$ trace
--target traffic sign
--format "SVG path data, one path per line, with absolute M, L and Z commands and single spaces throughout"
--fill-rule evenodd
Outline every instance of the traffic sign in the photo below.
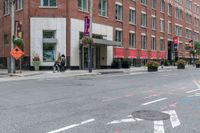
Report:
M 178 36 L 174 36 L 176 37 L 173 37 L 173 41 L 174 45 L 177 45 L 178 43 Z
M 24 54 L 24 53 L 20 48 L 16 46 L 10 53 L 10 55 L 16 59 L 17 60 L 23 56 Z

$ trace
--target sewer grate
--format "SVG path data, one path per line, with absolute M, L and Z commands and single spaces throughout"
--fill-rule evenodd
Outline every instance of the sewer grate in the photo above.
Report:
M 159 112 L 161 111 L 146 110 L 142 110 L 138 111 L 132 113 L 133 118 L 139 118 L 140 119 L 153 121 L 166 120 L 170 118 L 170 115 L 165 113 Z

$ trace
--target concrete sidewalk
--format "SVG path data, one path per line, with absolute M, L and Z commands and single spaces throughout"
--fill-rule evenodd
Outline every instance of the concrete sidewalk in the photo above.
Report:
M 132 67 L 128 69 L 96 69 L 91 72 L 93 73 L 89 73 L 88 70 L 67 70 L 64 72 L 60 72 L 52 73 L 54 72 L 50 70 L 48 71 L 33 71 L 23 70 L 21 74 L 19 71 L 18 69 L 15 74 L 8 74 L 8 73 L 7 69 L 0 69 L 0 78 L 5 77 L 23 77 L 40 76 L 49 76 L 47 77 L 56 76 L 73 76 L 90 75 L 106 74 L 123 73 L 132 73 L 143 72 L 147 72 L 147 67 L 143 66 L 141 67 Z M 163 68 L 159 67 L 158 71 L 166 71 L 175 70 L 178 68 L 175 66 L 164 66 Z M 193 66 L 188 66 L 187 64 L 186 69 L 190 68 L 189 69 L 193 68 Z

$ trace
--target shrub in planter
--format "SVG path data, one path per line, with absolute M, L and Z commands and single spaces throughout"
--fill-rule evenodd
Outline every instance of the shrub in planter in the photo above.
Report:
M 158 62 L 150 60 L 151 61 L 148 61 L 146 65 L 148 68 L 148 70 L 149 72 L 158 71 L 158 68 L 160 64 Z
M 93 44 L 93 39 L 91 37 L 85 36 L 82 38 L 82 41 L 83 45 Z
M 177 66 L 177 69 L 185 69 L 186 61 L 182 59 L 180 59 L 176 62 Z
M 40 59 L 38 55 L 34 55 L 32 59 L 32 63 L 34 67 L 34 70 L 37 71 L 39 70 L 39 67 L 41 63 Z
M 195 63 L 196 64 L 196 68 L 200 68 L 200 60 L 196 60 Z
M 169 60 L 164 60 L 164 66 L 169 66 L 170 64 Z
M 121 60 L 119 59 L 114 58 L 112 64 L 112 66 L 110 67 L 115 68 L 119 68 L 117 69 L 121 68 Z
M 126 58 L 122 60 L 122 68 L 130 68 L 131 64 L 131 60 L 127 58 Z

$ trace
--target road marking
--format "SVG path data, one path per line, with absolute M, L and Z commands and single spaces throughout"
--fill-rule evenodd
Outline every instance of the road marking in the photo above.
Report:
M 162 98 L 160 99 L 159 99 L 149 102 L 142 104 L 144 106 L 154 103 L 168 99 L 166 98 Z
M 187 93 L 192 93 L 198 91 L 200 91 L 200 87 L 199 83 L 196 82 L 198 81 L 193 80 L 193 81 L 198 88 L 198 89 L 185 92 Z
M 164 133 L 164 125 L 163 121 L 154 121 L 154 133 Z
M 180 121 L 179 120 L 175 110 L 172 110 L 168 111 L 164 111 L 162 112 L 166 113 L 170 115 L 170 120 L 173 128 L 174 128 L 181 125 Z
M 53 131 L 47 132 L 48 133 L 57 133 L 68 130 L 72 128 L 74 128 L 80 126 L 84 124 L 90 123 L 96 120 L 94 119 L 91 119 L 84 121 L 78 124 L 75 124 L 61 128 Z
M 136 119 L 132 118 L 129 118 L 127 119 L 115 120 L 107 123 L 106 125 L 118 124 L 122 123 L 126 123 L 140 121 L 144 121 L 142 119 L 134 118 Z

